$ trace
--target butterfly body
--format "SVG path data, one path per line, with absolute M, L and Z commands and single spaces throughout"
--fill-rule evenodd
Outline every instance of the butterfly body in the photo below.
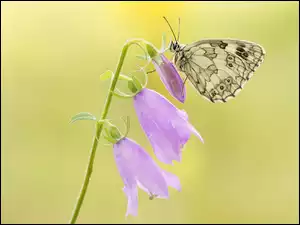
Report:
M 175 54 L 173 60 L 177 69 L 185 74 L 195 88 L 203 97 L 212 102 L 225 102 L 237 95 L 259 66 L 264 61 L 265 52 L 263 48 L 258 44 L 246 41 L 231 39 L 210 39 L 198 41 L 187 45 L 179 44 L 177 41 L 171 42 L 169 50 Z

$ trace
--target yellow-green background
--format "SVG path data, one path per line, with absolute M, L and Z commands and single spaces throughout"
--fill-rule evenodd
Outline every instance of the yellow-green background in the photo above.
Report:
M 107 69 L 115 69 L 122 46 L 127 39 L 137 37 L 143 38 L 160 47 L 162 33 L 166 32 L 169 41 L 172 34 L 161 16 L 166 16 L 177 31 L 177 18 L 181 17 L 181 43 L 189 43 L 205 38 L 234 38 L 256 42 L 262 45 L 267 53 L 265 61 L 238 97 L 225 104 L 212 104 L 198 95 L 191 85 L 187 85 L 187 98 L 185 104 L 177 103 L 167 92 L 156 73 L 149 76 L 149 87 L 163 94 L 179 107 L 187 111 L 191 121 L 204 137 L 205 145 L 193 136 L 186 145 L 182 162 L 171 166 L 160 165 L 179 176 L 183 191 L 179 193 L 170 188 L 170 199 L 149 201 L 146 194 L 140 190 L 138 217 L 125 219 L 127 201 L 121 189 L 123 184 L 116 168 L 111 147 L 100 145 L 96 156 L 93 176 L 78 221 L 82 223 L 277 223 L 295 223 L 299 221 L 298 212 L 298 89 L 298 3 L 294 2 L 212 2 L 54 2 L 1 2 L 1 197 L 1 223 L 67 223 L 82 183 L 94 132 L 94 124 L 90 121 L 83 121 L 70 125 L 68 120 L 78 112 L 87 111 L 99 116 L 106 97 L 109 81 L 99 81 L 99 75 Z M 151 147 L 137 121 L 131 100 L 114 99 L 109 115 L 118 124 L 122 125 L 120 116 L 129 115 L 131 119 L 130 137 L 140 143 L 153 156 Z M 124 67 L 124 74 L 142 63 L 134 57 L 138 50 L 131 48 Z

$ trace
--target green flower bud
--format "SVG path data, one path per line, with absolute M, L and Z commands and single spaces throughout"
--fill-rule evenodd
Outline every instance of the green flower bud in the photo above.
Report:
M 128 86 L 129 90 L 133 93 L 137 93 L 143 89 L 143 87 L 139 80 L 134 76 L 133 76 L 131 80 L 128 81 Z
M 113 125 L 109 127 L 109 129 L 110 135 L 113 139 L 118 140 L 122 137 L 120 132 L 116 126 Z
M 159 53 L 157 49 L 151 44 L 149 43 L 144 44 L 146 45 L 146 48 L 148 55 L 152 58 L 156 57 Z
M 137 88 L 134 82 L 132 81 L 134 80 L 129 80 L 128 82 L 128 86 L 129 90 L 133 93 L 136 93 L 137 92 Z

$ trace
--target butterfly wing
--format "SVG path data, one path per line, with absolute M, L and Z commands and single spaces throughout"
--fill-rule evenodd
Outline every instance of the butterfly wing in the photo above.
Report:
M 253 73 L 259 66 L 263 62 L 265 54 L 264 50 L 260 45 L 246 41 L 226 39 L 222 39 L 218 40 L 202 40 L 183 47 L 179 52 L 175 53 L 174 62 L 178 70 L 186 74 L 189 80 L 201 95 L 212 102 L 225 102 L 237 95 L 253 74 Z

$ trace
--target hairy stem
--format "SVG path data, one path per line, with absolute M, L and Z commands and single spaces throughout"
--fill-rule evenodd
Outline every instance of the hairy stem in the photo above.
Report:
M 96 126 L 96 134 L 95 134 L 92 146 L 90 153 L 88 164 L 85 175 L 84 181 L 77 200 L 70 222 L 71 224 L 75 224 L 77 220 L 84 198 L 86 194 L 89 183 L 92 173 L 93 169 L 93 165 L 95 157 L 96 151 L 98 145 L 99 139 L 103 129 L 103 123 L 102 121 L 106 119 L 112 100 L 113 93 L 114 91 L 120 74 L 124 61 L 126 55 L 129 47 L 133 44 L 135 44 L 139 42 L 145 42 L 141 39 L 134 39 L 129 41 L 124 45 L 124 46 L 121 53 L 117 67 L 117 68 L 112 78 L 107 97 L 105 102 L 103 111 L 101 117 L 97 123 Z

